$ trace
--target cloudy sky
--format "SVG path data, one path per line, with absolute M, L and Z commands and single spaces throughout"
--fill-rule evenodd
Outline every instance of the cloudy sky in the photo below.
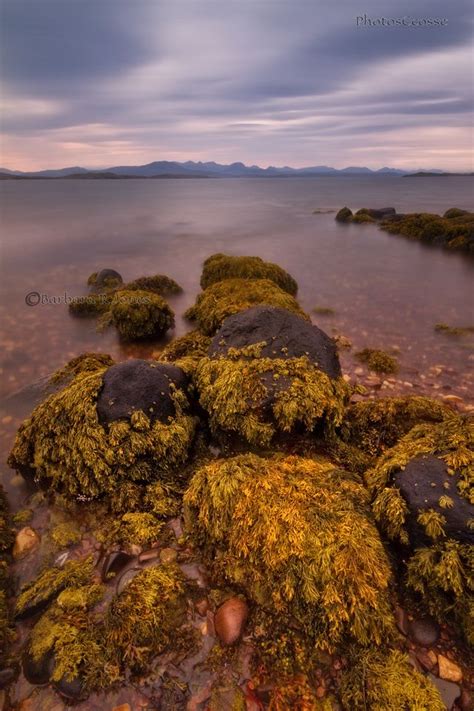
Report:
M 472 12 L 467 0 L 229 0 L 2 0 L 1 72 L 2 76 L 2 166 L 24 170 L 80 165 L 86 167 L 140 164 L 156 160 L 210 160 L 265 165 L 356 165 L 471 170 L 473 69 Z

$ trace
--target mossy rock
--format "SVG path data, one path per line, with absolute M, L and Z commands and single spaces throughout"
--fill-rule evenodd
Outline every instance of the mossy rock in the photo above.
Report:
M 258 305 L 264 305 L 282 308 L 297 314 L 304 318 L 309 319 L 293 296 L 284 291 L 273 282 L 267 279 L 259 279 L 253 280 L 236 278 L 232 278 L 214 284 L 198 295 L 196 302 L 185 314 L 186 318 L 197 322 L 198 327 L 204 334 L 212 336 L 227 317 Z
M 391 573 L 384 548 L 371 518 L 366 489 L 352 476 L 335 468 L 329 460 L 279 456 L 264 458 L 248 454 L 225 460 L 217 460 L 197 470 L 185 494 L 185 520 L 196 544 L 201 547 L 215 576 L 224 583 L 240 586 L 256 604 L 300 626 L 307 636 L 308 645 L 330 650 L 348 635 L 363 644 L 381 644 L 394 628 L 387 588 Z
M 409 239 L 421 241 L 425 243 L 450 249 L 456 249 L 470 253 L 474 253 L 474 214 L 466 212 L 462 214 L 457 213 L 447 217 L 429 213 L 411 213 L 398 220 L 384 220 L 381 224 L 382 228 L 390 233 L 404 236 Z
M 63 385 L 69 383 L 77 374 L 88 372 L 92 372 L 114 365 L 114 361 L 109 354 L 89 352 L 80 355 L 70 360 L 66 365 L 54 372 L 50 379 L 50 383 L 54 385 L 57 384 Z
M 8 574 L 8 558 L 14 542 L 14 534 L 7 499 L 2 485 L 0 483 L 0 666 L 7 666 L 6 657 L 9 645 L 14 640 L 14 633 L 10 618 L 10 614 L 7 601 L 10 586 L 10 582 Z
M 68 306 L 70 314 L 74 316 L 90 318 L 95 318 L 108 312 L 112 301 L 112 293 L 92 293 L 85 296 L 75 297 L 69 302 Z
M 378 456 L 388 448 L 392 447 L 417 424 L 439 422 L 452 415 L 452 409 L 439 401 L 427 397 L 417 396 L 383 398 L 353 403 L 348 407 L 341 428 L 341 437 L 347 443 L 358 447 L 371 458 Z
M 474 639 L 474 609 L 473 605 L 474 583 L 473 527 L 474 513 L 474 425 L 472 419 L 453 415 L 438 424 L 417 425 L 391 449 L 387 450 L 366 474 L 366 481 L 373 495 L 373 512 L 382 529 L 389 537 L 411 547 L 407 565 L 409 585 L 423 595 L 425 603 L 434 614 L 442 615 L 452 609 L 454 605 L 468 638 Z
M 214 254 L 205 260 L 200 284 L 202 289 L 206 289 L 213 284 L 228 279 L 240 278 L 247 279 L 267 279 L 272 281 L 289 294 L 295 296 L 298 288 L 296 281 L 283 268 L 276 264 L 264 261 L 260 257 L 250 256 L 232 256 L 221 254 Z
M 174 326 L 174 313 L 164 299 L 158 294 L 152 291 L 123 289 L 115 292 L 111 301 L 109 310 L 104 315 L 103 325 L 114 325 L 123 340 L 131 341 L 161 336 Z
M 162 296 L 177 294 L 181 293 L 183 290 L 181 286 L 173 279 L 165 275 L 157 274 L 157 275 L 141 277 L 124 285 L 124 289 L 128 291 L 133 290 L 151 291 Z
M 376 209 L 370 208 L 362 208 L 358 210 L 355 214 L 354 218 L 365 215 L 373 219 L 373 221 L 390 218 L 396 215 L 396 210 L 392 207 L 387 207 L 385 208 L 380 208 Z M 359 221 L 355 219 L 352 221 L 356 222 Z
M 79 373 L 67 387 L 49 397 L 36 407 L 29 419 L 24 422 L 18 431 L 9 460 L 10 465 L 26 476 L 34 475 L 41 484 L 74 497 L 79 497 L 85 500 L 104 495 L 113 496 L 119 487 L 131 482 L 148 482 L 173 472 L 185 463 L 194 437 L 196 419 L 189 414 L 189 404 L 185 391 L 179 388 L 171 388 L 169 393 L 162 396 L 160 391 L 156 392 L 157 412 L 161 398 L 173 399 L 175 414 L 168 422 L 154 421 L 142 410 L 136 408 L 132 397 L 129 403 L 129 417 L 105 424 L 100 421 L 97 403 L 104 386 L 104 377 L 107 368 L 89 373 Z
M 366 348 L 356 353 L 355 356 L 359 361 L 365 363 L 369 369 L 375 372 L 383 374 L 395 374 L 398 370 L 398 360 L 384 351 L 379 349 Z
M 342 378 L 333 379 L 312 363 L 307 357 L 283 359 L 256 357 L 248 358 L 248 348 L 217 358 L 204 358 L 199 361 L 194 376 L 194 381 L 201 406 L 209 413 L 211 427 L 214 432 L 222 431 L 236 434 L 253 446 L 268 447 L 278 432 L 285 435 L 313 431 L 316 426 L 335 427 L 341 423 L 349 392 L 348 387 Z
M 192 331 L 172 341 L 156 356 L 158 361 L 163 362 L 174 363 L 181 368 L 188 374 L 193 373 L 200 359 L 206 356 L 211 342 L 211 338 L 197 331 Z
M 122 277 L 115 269 L 106 268 L 96 272 L 92 273 L 89 277 L 87 281 L 88 286 L 92 287 L 93 290 L 100 291 L 117 288 L 119 286 L 124 283 Z
M 352 211 L 348 208 L 346 207 L 342 207 L 337 213 L 335 217 L 335 220 L 339 222 L 345 223 L 350 222 L 352 221 L 353 215 Z
M 376 711 L 399 711 L 404 708 L 422 711 L 445 711 L 446 707 L 436 687 L 421 673 L 413 668 L 407 655 L 397 650 L 392 650 L 387 653 L 374 650 L 367 650 L 354 656 L 351 660 L 349 668 L 342 677 L 340 695 L 344 708 L 353 711 L 365 711 L 369 709 Z
M 447 219 L 457 218 L 459 217 L 463 217 L 470 214 L 468 211 L 457 208 L 450 208 L 444 213 L 443 217 Z
M 265 306 L 256 306 L 227 318 L 212 340 L 208 353 L 210 357 L 230 356 L 236 350 L 249 351 L 249 355 L 272 359 L 285 359 L 306 357 L 322 371 L 332 378 L 341 376 L 341 369 L 335 343 L 325 332 L 296 314 L 284 309 Z
M 358 224 L 371 223 L 375 223 L 376 220 L 368 214 L 359 212 L 354 215 L 351 220 L 352 223 Z

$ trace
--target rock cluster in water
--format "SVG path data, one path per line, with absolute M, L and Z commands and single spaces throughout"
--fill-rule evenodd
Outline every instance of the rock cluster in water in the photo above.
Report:
M 0 639 L 8 650 L 0 659 L 5 669 L 5 687 L 20 674 L 35 685 L 49 685 L 41 698 L 53 691 L 83 710 L 90 694 L 100 706 L 116 692 L 116 706 L 188 709 L 330 709 L 336 701 L 351 710 L 412 708 L 444 711 L 438 677 L 456 686 L 460 709 L 468 703 L 473 686 L 463 640 L 473 642 L 473 422 L 444 405 L 420 396 L 351 403 L 352 390 L 343 378 L 335 342 L 312 322 L 296 300 L 297 283 L 283 268 L 254 257 L 230 257 L 220 254 L 206 259 L 201 282 L 203 290 L 187 315 L 195 321 L 196 330 L 170 343 L 156 359 L 115 362 L 103 354 L 85 353 L 53 375 L 54 391 L 40 403 L 19 429 L 8 463 L 44 492 L 36 495 L 44 514 L 13 522 L 0 498 Z M 123 294 L 157 293 L 148 289 L 173 288 L 164 278 L 142 278 L 124 286 L 118 273 L 105 269 L 88 280 L 108 320 Z M 16 533 L 17 558 L 12 568 L 23 584 L 17 589 L 6 578 Z M 391 365 L 385 354 L 373 351 L 362 356 L 385 369 Z M 393 217 L 392 209 L 363 212 L 361 221 Z M 156 332 L 154 314 L 144 313 L 140 333 Z M 34 532 L 35 546 L 23 545 L 27 529 Z M 21 631 L 15 642 L 14 623 Z
M 336 221 L 343 223 L 378 223 L 383 230 L 393 234 L 397 234 L 413 240 L 455 251 L 462 251 L 474 255 L 474 213 L 456 208 L 451 208 L 445 212 L 443 216 L 429 213 L 419 213 L 397 214 L 394 208 L 384 208 L 378 209 L 362 208 L 353 213 L 349 208 L 345 207 L 340 209 L 335 217 Z

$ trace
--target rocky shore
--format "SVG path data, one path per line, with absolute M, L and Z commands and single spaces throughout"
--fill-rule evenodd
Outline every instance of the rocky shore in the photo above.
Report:
M 376 223 L 386 232 L 403 236 L 408 239 L 443 248 L 453 251 L 460 251 L 470 254 L 474 254 L 474 213 L 456 208 L 450 208 L 442 216 L 428 213 L 418 213 L 400 214 L 392 207 L 376 209 L 370 208 L 362 208 L 353 213 L 349 208 L 345 207 L 338 211 L 335 218 L 338 222 L 359 224 Z
M 352 344 L 344 336 L 332 337 L 297 302 L 297 281 L 280 267 L 255 257 L 230 257 L 218 253 L 204 262 L 200 293 L 187 315 L 196 328 L 149 357 L 117 362 L 104 353 L 86 353 L 69 361 L 49 379 L 40 402 L 19 428 L 8 462 L 30 489 L 24 509 L 11 514 L 3 495 L 0 501 L 0 621 L 0 710 L 5 711 L 61 711 L 72 704 L 77 711 L 173 711 L 274 711 L 385 710 L 468 711 L 473 708 L 474 576 L 474 427 L 471 404 L 448 391 L 433 399 L 438 372 L 427 372 L 410 381 L 400 369 L 396 353 L 365 347 L 356 353 L 355 371 L 345 370 Z M 89 278 L 91 301 L 70 308 L 77 315 L 92 315 L 130 342 L 163 335 L 174 316 L 164 297 L 180 287 L 161 274 L 125 284 L 119 273 L 104 269 Z

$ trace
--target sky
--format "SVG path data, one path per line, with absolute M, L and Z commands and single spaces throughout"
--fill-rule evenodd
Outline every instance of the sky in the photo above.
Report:
M 12 169 L 32 170 L 70 166 L 103 167 L 144 164 L 156 160 L 195 160 L 298 167 L 316 165 L 473 170 L 473 14 L 468 0 L 225 0 L 1 0 L 1 166 Z

